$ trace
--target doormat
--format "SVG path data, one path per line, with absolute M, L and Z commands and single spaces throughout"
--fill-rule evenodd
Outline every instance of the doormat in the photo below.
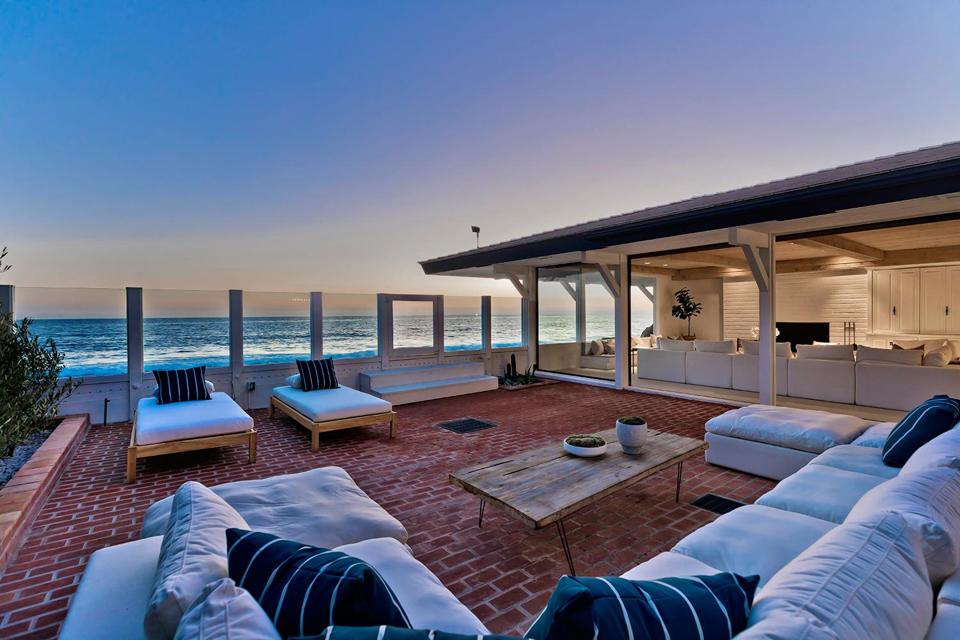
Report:
M 495 423 L 485 421 L 474 418 L 462 418 L 443 422 L 436 425 L 442 428 L 455 433 L 464 434 L 495 427 Z
M 711 493 L 707 493 L 691 503 L 695 506 L 722 515 L 730 512 L 740 507 L 745 506 L 745 503 Z

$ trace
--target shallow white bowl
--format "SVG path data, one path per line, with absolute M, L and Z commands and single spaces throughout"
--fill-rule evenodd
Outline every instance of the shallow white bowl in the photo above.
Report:
M 564 441 L 563 446 L 564 451 L 572 455 L 580 457 L 596 457 L 604 455 L 607 450 L 607 443 L 600 447 L 582 447 L 571 445 Z

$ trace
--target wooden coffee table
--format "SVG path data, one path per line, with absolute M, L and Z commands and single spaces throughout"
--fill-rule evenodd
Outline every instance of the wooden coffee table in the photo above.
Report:
M 484 508 L 487 501 L 502 507 L 536 530 L 555 524 L 571 575 L 576 575 L 573 560 L 563 522 L 564 518 L 612 493 L 635 484 L 664 469 L 676 465 L 677 475 L 675 500 L 679 502 L 683 462 L 704 452 L 708 446 L 704 441 L 653 430 L 648 430 L 648 439 L 639 455 L 624 455 L 616 438 L 616 430 L 599 433 L 608 443 L 607 454 L 596 458 L 578 458 L 565 453 L 560 442 L 514 455 L 509 457 L 464 468 L 449 475 L 450 482 L 481 498 L 478 526 L 482 526 Z

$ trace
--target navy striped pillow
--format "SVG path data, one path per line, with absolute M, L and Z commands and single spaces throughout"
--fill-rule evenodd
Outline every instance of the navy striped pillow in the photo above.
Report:
M 319 634 L 330 625 L 362 626 L 386 625 L 410 628 L 408 619 L 396 596 L 376 570 L 366 562 L 343 553 L 285 540 L 269 534 L 235 529 L 226 529 L 229 577 L 240 587 L 246 590 L 257 600 L 283 638 Z
M 897 424 L 886 439 L 882 451 L 882 460 L 884 464 L 894 467 L 902 467 L 916 450 L 937 436 L 949 430 L 960 421 L 960 401 L 945 395 L 937 395 L 922 403 L 906 414 Z
M 301 378 L 303 391 L 308 391 L 330 389 L 335 389 L 339 387 L 332 358 L 326 358 L 321 360 L 297 360 L 296 362 Z
M 415 630 L 385 626 L 373 627 L 351 627 L 331 626 L 326 629 L 322 635 L 299 638 L 295 640 L 521 640 L 515 637 L 500 635 L 467 635 L 431 630 Z
M 616 577 L 590 578 L 563 576 L 543 611 L 524 636 L 529 640 L 580 640 L 586 638 L 631 638 L 657 640 L 692 638 L 703 640 L 728 640 L 746 628 L 753 595 L 759 581 L 759 576 L 742 577 L 729 572 L 708 576 L 671 577 L 658 580 L 634 581 Z
M 153 372 L 157 385 L 157 396 L 158 404 L 168 404 L 177 402 L 201 400 L 210 400 L 211 398 L 206 386 L 205 375 L 205 365 L 188 369 L 154 370 Z

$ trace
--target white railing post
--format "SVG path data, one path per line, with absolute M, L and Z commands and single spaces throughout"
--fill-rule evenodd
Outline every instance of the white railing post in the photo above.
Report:
M 614 299 L 615 321 L 615 388 L 622 389 L 629 385 L 631 347 L 632 348 L 629 323 L 630 301 L 630 279 L 629 260 L 626 255 L 621 255 L 619 265 L 619 286 L 617 291 L 618 295 Z
M 487 373 L 492 375 L 491 366 L 492 368 L 492 300 L 491 296 L 481 296 L 481 322 L 482 344 L 484 355 L 485 369 Z
M 232 395 L 235 400 L 239 399 L 241 389 L 243 362 L 243 290 L 229 290 L 229 360 L 230 366 Z M 242 405 L 246 404 L 245 400 Z
M 0 313 L 10 313 L 15 315 L 15 285 L 0 285 Z
M 381 369 L 389 369 L 389 350 L 392 344 L 392 311 L 389 298 L 387 294 L 377 293 L 377 337 L 378 353 L 381 365 Z
M 535 267 L 529 267 L 527 271 L 525 286 L 527 293 L 523 306 L 523 320 L 525 332 L 524 338 L 527 346 L 528 354 L 528 366 L 531 367 L 537 364 L 538 343 L 539 339 L 538 332 L 538 290 L 537 271 Z
M 322 292 L 310 292 L 310 347 L 311 359 L 319 359 L 323 357 L 323 315 Z
M 144 331 L 143 292 L 142 288 L 126 287 L 126 313 L 128 400 L 129 416 L 134 420 L 137 403 L 143 394 L 142 389 L 144 382 Z
M 433 305 L 434 331 L 434 343 L 437 349 L 437 363 L 440 364 L 444 363 L 445 349 L 444 341 L 445 335 L 445 326 L 444 295 L 435 296 Z

